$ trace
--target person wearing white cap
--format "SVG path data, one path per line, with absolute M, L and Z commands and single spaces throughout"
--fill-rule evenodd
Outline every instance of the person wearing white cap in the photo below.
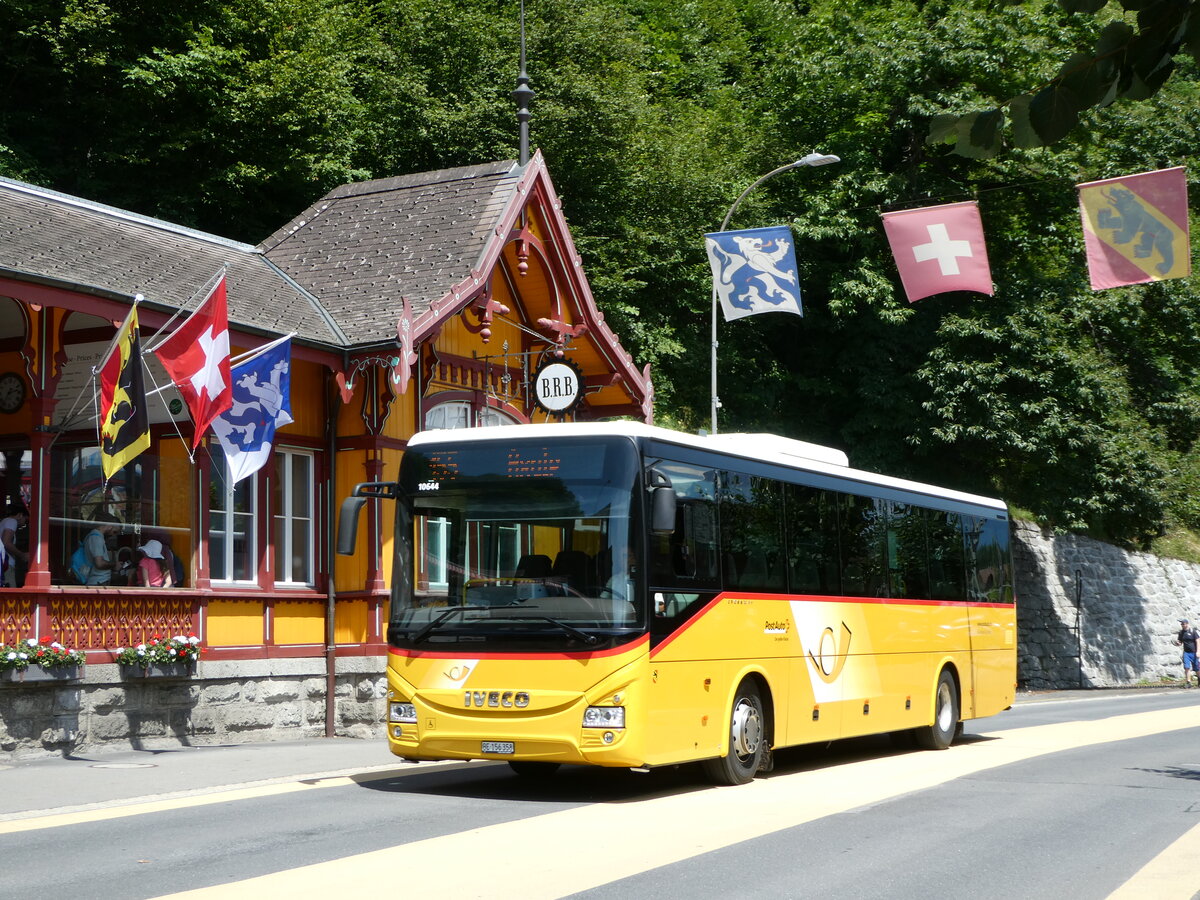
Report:
M 1174 643 L 1182 647 L 1182 661 L 1184 672 L 1184 687 L 1190 686 L 1191 673 L 1195 673 L 1198 687 L 1200 684 L 1200 658 L 1197 653 L 1197 646 L 1200 635 L 1195 627 L 1191 626 L 1187 617 L 1181 617 L 1179 621 L 1180 629 Z
M 137 564 L 138 574 L 138 583 L 144 587 L 173 587 L 173 575 L 170 567 L 164 558 L 162 542 L 152 539 L 138 548 L 141 558 Z

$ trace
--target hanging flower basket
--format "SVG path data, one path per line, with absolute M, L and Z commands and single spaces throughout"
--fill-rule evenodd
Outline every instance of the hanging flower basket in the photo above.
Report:
M 0 644 L 0 683 L 16 683 L 20 684 L 49 683 L 77 680 L 81 677 L 85 657 L 81 651 L 71 651 L 53 639 L 26 638 L 14 645 Z
M 194 635 L 180 636 L 170 638 L 154 637 L 148 642 L 117 650 L 116 659 L 123 679 L 156 678 L 186 678 L 196 674 L 196 663 L 201 653 L 200 640 Z

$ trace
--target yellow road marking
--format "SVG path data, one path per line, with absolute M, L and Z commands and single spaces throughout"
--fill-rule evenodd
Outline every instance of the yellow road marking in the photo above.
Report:
M 1191 900 L 1200 895 L 1200 878 L 1196 870 L 1196 862 L 1200 857 L 1200 825 L 1196 825 L 1152 860 L 1124 884 L 1109 896 L 1108 900 Z
M 332 895 L 352 884 L 401 882 L 408 894 L 430 891 L 458 898 L 558 898 L 827 816 L 942 784 L 973 773 L 1065 750 L 1197 727 L 1196 709 L 1184 708 L 1127 715 L 1088 722 L 1071 722 L 1006 731 L 944 752 L 918 752 L 884 757 L 764 779 L 740 787 L 698 791 L 627 803 L 600 803 L 429 839 L 208 888 L 169 895 L 174 898 L 247 898 Z M 499 875 L 511 871 L 514 850 L 521 856 L 520 877 L 507 883 Z M 579 856 L 583 847 L 591 848 L 584 863 Z

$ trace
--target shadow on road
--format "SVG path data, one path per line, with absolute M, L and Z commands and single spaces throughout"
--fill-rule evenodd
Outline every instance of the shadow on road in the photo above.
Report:
M 474 761 L 432 769 L 408 768 L 354 778 L 362 789 L 385 793 L 446 796 L 485 800 L 560 803 L 636 803 L 673 795 L 718 788 L 708 782 L 698 764 L 661 767 L 646 773 L 586 766 L 564 766 L 542 777 L 519 776 L 502 761 Z M 775 752 L 773 771 L 759 778 L 781 777 L 807 771 L 817 771 L 871 759 L 901 754 L 931 752 L 899 746 L 887 734 L 790 748 Z M 965 745 L 991 741 L 997 738 L 966 734 L 957 742 Z

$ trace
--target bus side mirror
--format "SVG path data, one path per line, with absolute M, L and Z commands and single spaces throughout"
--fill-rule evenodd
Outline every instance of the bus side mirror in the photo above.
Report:
M 353 556 L 355 549 L 359 514 L 367 498 L 359 496 L 350 496 L 343 500 L 339 514 L 336 552 L 341 555 Z
M 372 482 L 357 484 L 349 497 L 343 500 L 339 513 L 336 552 L 340 555 L 353 555 L 355 550 L 359 512 L 368 499 L 401 499 L 402 495 L 398 484 L 394 482 Z
M 673 487 L 655 487 L 652 494 L 652 531 L 657 534 L 671 534 L 675 532 L 676 509 L 676 495 Z
M 647 473 L 651 494 L 651 531 L 656 534 L 670 535 L 675 532 L 676 509 L 676 494 L 670 479 L 664 474 L 656 469 L 650 468 Z

